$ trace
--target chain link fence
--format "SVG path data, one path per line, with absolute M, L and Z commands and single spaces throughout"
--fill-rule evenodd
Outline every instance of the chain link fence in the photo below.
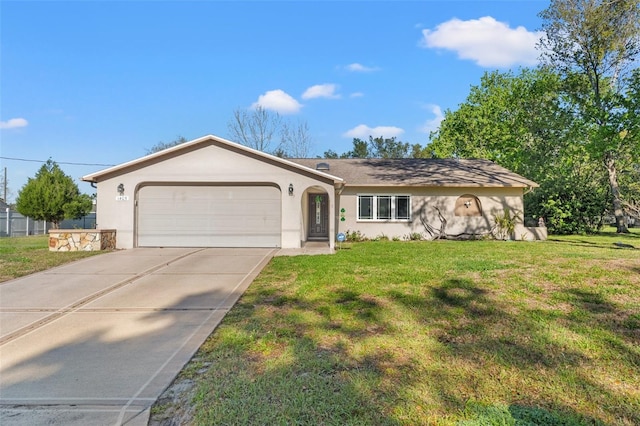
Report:
M 5 209 L 0 212 L 0 237 L 10 237 L 47 234 L 49 230 L 53 228 L 52 224 L 41 220 L 38 221 L 28 217 L 26 217 L 19 213 L 9 209 Z M 79 219 L 65 220 L 60 223 L 59 229 L 95 229 L 96 225 L 96 213 L 90 213 Z

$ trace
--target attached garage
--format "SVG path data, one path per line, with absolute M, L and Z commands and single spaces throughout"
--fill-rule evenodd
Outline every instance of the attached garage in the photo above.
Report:
M 281 247 L 281 215 L 282 195 L 280 190 L 276 185 L 254 184 L 164 184 L 142 184 L 138 189 L 136 196 L 136 226 L 135 233 L 138 247 Z
M 343 184 L 343 180 L 319 170 L 249 148 L 215 136 L 209 135 L 86 176 L 82 179 L 91 183 L 97 194 L 97 228 L 116 230 L 116 248 L 123 249 L 138 247 L 220 247 L 299 248 L 308 238 L 309 194 L 325 194 L 327 213 L 335 210 L 336 194 Z M 334 245 L 335 221 L 329 221 L 324 237 L 331 249 Z

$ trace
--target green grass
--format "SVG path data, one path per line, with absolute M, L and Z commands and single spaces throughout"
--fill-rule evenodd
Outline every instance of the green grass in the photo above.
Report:
M 96 251 L 90 252 L 53 252 L 49 251 L 49 245 L 48 235 L 40 235 L 36 236 L 14 237 L 0 238 L 0 282 L 16 278 L 51 268 L 66 263 L 76 260 L 95 255 L 101 253 Z
M 640 250 L 617 248 L 616 241 L 640 247 L 640 232 L 630 235 L 603 234 L 591 237 L 554 237 L 548 242 L 445 241 L 427 242 L 370 242 L 347 245 L 334 256 L 274 257 L 180 375 L 197 382 L 191 402 L 194 424 L 414 425 L 418 424 L 501 425 L 640 425 Z

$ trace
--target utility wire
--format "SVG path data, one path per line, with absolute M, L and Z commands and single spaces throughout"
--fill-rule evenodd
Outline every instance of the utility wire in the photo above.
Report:
M 65 162 L 61 162 L 55 161 L 55 163 L 65 165 L 89 166 L 101 166 L 110 167 L 116 165 L 110 164 L 88 163 Z M 0 156 L 0 159 L 17 161 L 30 162 L 46 163 L 48 161 L 30 159 L 18 158 Z

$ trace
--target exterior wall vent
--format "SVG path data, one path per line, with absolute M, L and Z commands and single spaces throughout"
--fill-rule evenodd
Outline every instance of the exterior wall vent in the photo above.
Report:
M 325 171 L 331 170 L 330 169 L 330 165 L 327 163 L 323 162 L 316 164 L 316 170 Z

